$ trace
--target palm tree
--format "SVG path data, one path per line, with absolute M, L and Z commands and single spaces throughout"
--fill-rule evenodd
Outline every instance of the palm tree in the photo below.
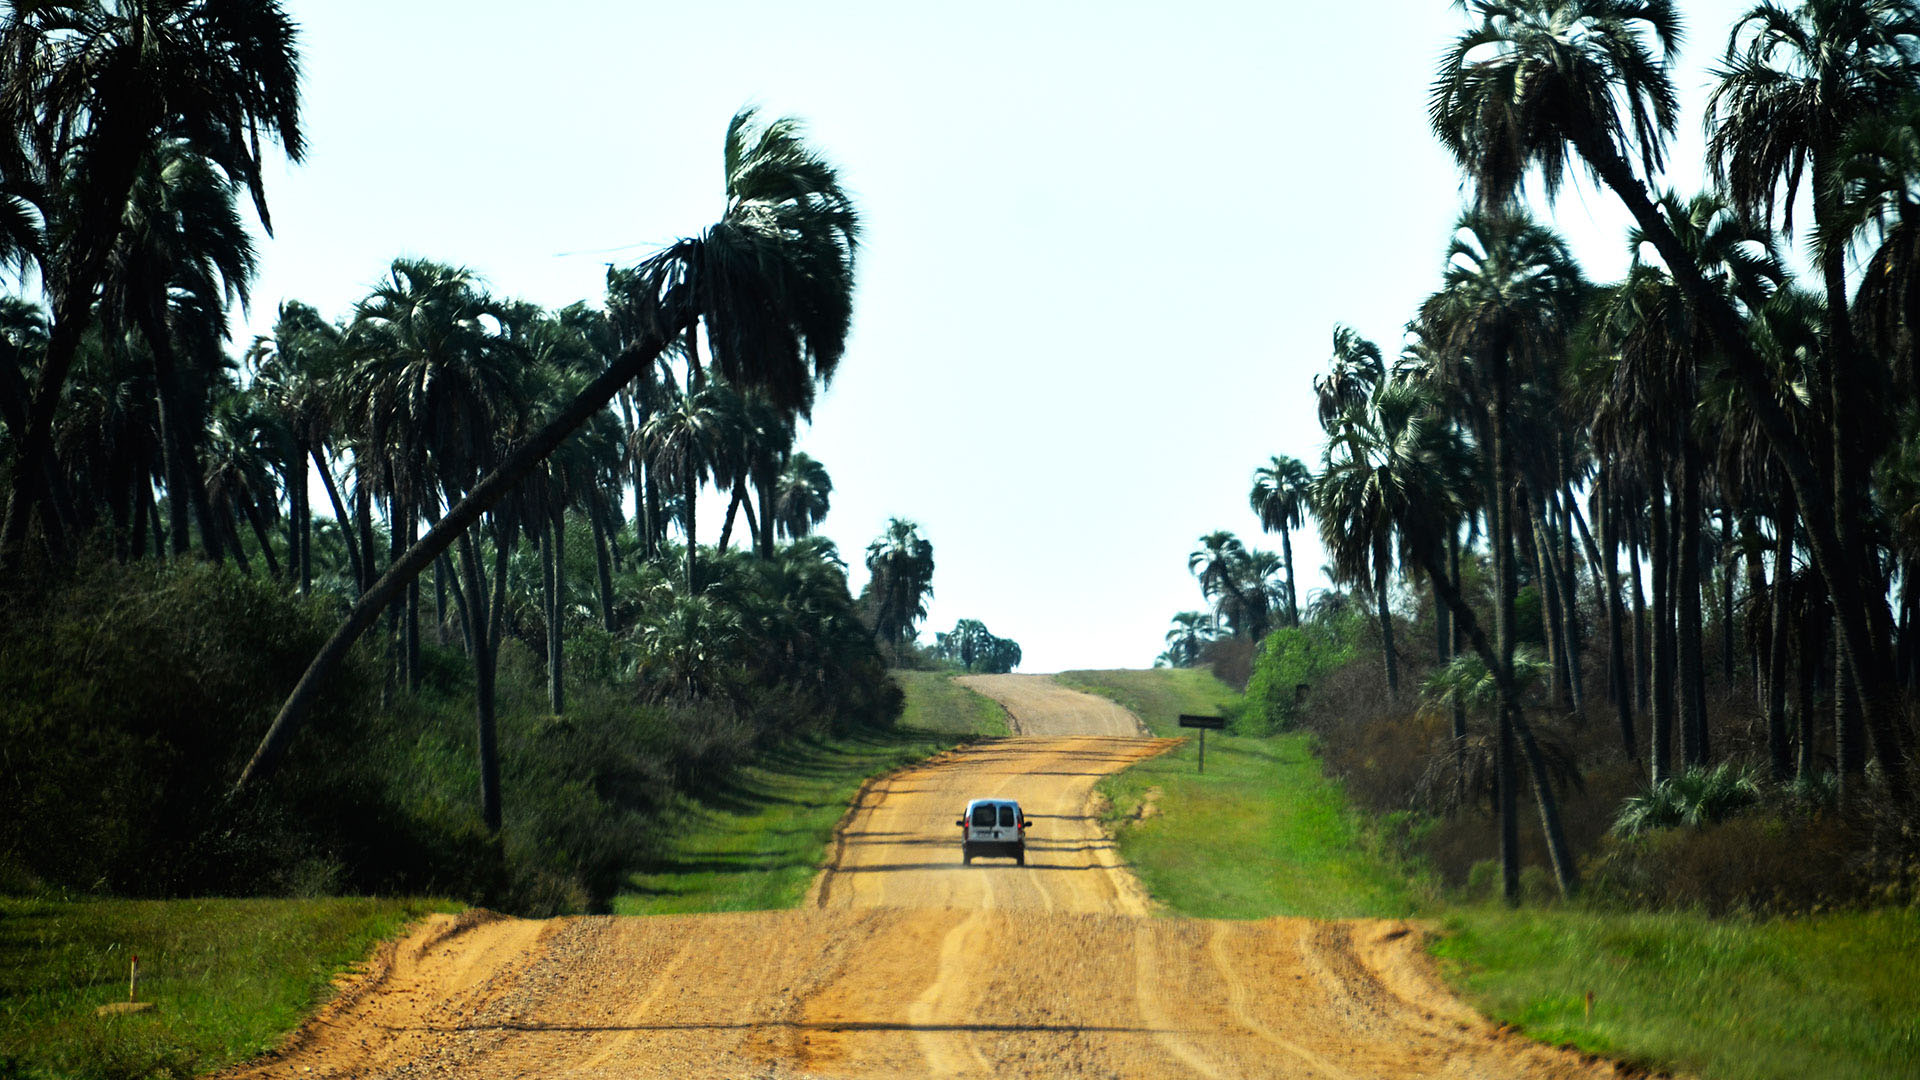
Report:
M 1305 464 L 1295 458 L 1275 455 L 1268 465 L 1255 469 L 1253 485 L 1249 498 L 1251 507 L 1260 521 L 1263 531 L 1280 533 L 1282 541 L 1282 554 L 1286 573 L 1288 625 L 1298 626 L 1297 588 L 1289 530 L 1300 528 L 1305 521 L 1313 478 Z
M 123 224 L 122 212 L 150 151 L 164 136 L 175 138 L 250 193 L 263 225 L 272 233 L 264 195 L 261 136 L 278 140 L 289 159 L 298 162 L 305 150 L 298 110 L 299 64 L 294 23 L 276 0 L 56 0 L 11 6 L 0 24 L 0 174 L 43 192 L 42 215 L 58 226 L 49 229 L 46 282 L 53 317 L 47 352 L 24 417 L 0 540 L 0 557 L 11 558 L 25 537 L 32 508 L 54 498 L 48 488 L 53 417 Z
M 1420 392 L 1410 383 L 1378 383 L 1365 401 L 1348 403 L 1329 421 L 1331 428 L 1321 473 L 1312 490 L 1312 505 L 1336 584 L 1350 584 L 1374 595 L 1389 696 L 1398 694 L 1398 673 L 1391 617 L 1387 601 L 1392 572 L 1395 524 L 1390 503 L 1394 494 L 1379 486 L 1396 482 L 1398 475 L 1375 460 L 1388 450 L 1380 442 L 1400 436 L 1388 418 L 1398 418 L 1398 428 L 1416 425 L 1417 418 L 1400 416 L 1404 401 L 1417 398 Z
M 868 546 L 865 563 L 872 575 L 867 590 L 875 635 L 898 651 L 910 644 L 915 637 L 915 624 L 927 615 L 927 602 L 933 595 L 932 579 L 934 570 L 933 548 L 930 542 L 919 536 L 917 524 L 905 519 L 891 518 L 883 534 Z
M 726 144 L 727 206 L 721 220 L 698 238 L 681 241 L 638 267 L 621 302 L 644 330 L 613 362 L 537 430 L 515 445 L 481 481 L 383 575 L 314 658 L 235 785 L 240 791 L 272 768 L 305 718 L 319 689 L 391 596 L 425 569 L 475 520 L 630 382 L 653 369 L 671 342 L 685 338 L 704 320 L 715 362 L 733 385 L 761 390 L 774 405 L 808 416 L 813 381 L 829 378 L 842 358 L 850 321 L 858 216 L 833 167 L 804 143 L 798 122 L 784 119 L 761 125 L 752 110 L 742 110 L 729 125 Z
M 690 596 L 697 593 L 695 570 L 697 542 L 696 523 L 696 497 L 699 486 L 713 473 L 715 458 L 725 442 L 733 420 L 726 390 L 711 385 L 680 397 L 677 401 L 654 414 L 640 432 L 650 458 L 665 484 L 677 487 L 682 498 L 686 543 L 684 586 Z
M 1259 617 L 1265 610 L 1264 597 L 1257 599 L 1249 594 L 1244 571 L 1249 552 L 1232 532 L 1218 530 L 1198 538 L 1200 546 L 1188 558 L 1188 570 L 1198 578 L 1203 595 L 1214 604 L 1222 622 L 1231 626 L 1233 635 L 1239 637 L 1251 633 L 1256 639 L 1264 634 L 1266 627 Z
M 776 483 L 775 496 L 770 514 L 781 535 L 794 539 L 807 536 L 823 521 L 831 507 L 832 480 L 822 464 L 805 453 L 796 453 L 791 457 Z
M 1468 174 L 1483 208 L 1513 203 L 1528 172 L 1537 168 L 1549 197 L 1556 193 L 1569 167 L 1578 161 L 1619 197 L 1705 323 L 1792 483 L 1815 560 L 1840 616 L 1848 663 L 1858 684 L 1891 790 L 1901 804 L 1909 799 L 1904 762 L 1893 726 L 1891 626 L 1845 539 L 1840 534 L 1832 486 L 1774 395 L 1765 366 L 1734 307 L 1716 294 L 1654 203 L 1630 161 L 1636 156 L 1646 174 L 1658 173 L 1679 112 L 1666 61 L 1679 41 L 1679 20 L 1670 0 L 1464 0 L 1477 25 L 1460 35 L 1444 57 L 1429 100 L 1433 130 Z
M 345 332 L 307 305 L 291 299 L 282 303 L 271 336 L 257 339 L 247 356 L 254 375 L 253 385 L 293 444 L 283 463 L 285 488 L 291 503 L 290 562 L 297 562 L 299 587 L 303 593 L 311 590 L 313 522 L 307 495 L 309 462 L 318 470 L 336 521 L 345 522 L 346 512 L 328 460 L 338 425 L 339 390 L 348 362 L 344 348 Z M 365 582 L 359 553 L 350 532 L 341 531 L 342 541 L 355 583 Z
M 1495 563 L 1496 682 L 1509 691 L 1515 684 L 1510 666 L 1516 641 L 1513 604 L 1518 590 L 1513 548 L 1523 502 L 1516 494 L 1514 402 L 1529 372 L 1551 363 L 1561 355 L 1584 288 L 1578 268 L 1560 238 L 1519 213 L 1470 213 L 1463 216 L 1448 251 L 1443 290 L 1425 303 L 1421 317 L 1443 342 L 1441 377 L 1485 404 L 1485 435 L 1479 440 L 1489 489 L 1485 503 Z M 1517 833 L 1512 829 L 1513 759 L 1506 751 L 1500 774 L 1510 782 L 1501 791 L 1503 866 L 1517 867 Z M 1508 699 L 1501 708 L 1500 748 L 1511 748 L 1511 717 L 1519 714 L 1520 702 Z M 1518 879 L 1508 875 L 1507 895 L 1517 895 Z
M 1496 653 L 1448 571 L 1446 542 L 1470 503 L 1467 493 L 1475 479 L 1472 459 L 1456 431 L 1440 414 L 1433 388 L 1408 379 L 1382 385 L 1362 409 L 1349 411 L 1327 448 L 1325 467 L 1314 488 L 1314 511 L 1337 578 L 1362 579 L 1378 570 L 1382 543 L 1392 546 L 1402 564 L 1421 567 L 1492 675 L 1499 690 L 1498 764 L 1504 884 L 1509 902 L 1518 896 L 1518 850 L 1506 837 L 1515 831 L 1511 742 L 1517 737 L 1528 764 L 1557 881 L 1564 894 L 1578 889 L 1578 871 L 1565 841 L 1547 765 L 1522 711 L 1514 660 Z
M 101 280 L 100 318 L 103 331 L 115 339 L 137 335 L 152 366 L 170 497 L 173 501 L 172 542 L 175 555 L 187 552 L 189 511 L 197 521 L 208 556 L 218 559 L 226 545 L 203 486 L 198 450 L 212 381 L 223 376 L 228 363 L 222 347 L 228 336 L 226 309 L 235 300 L 245 304 L 257 261 L 228 180 L 181 140 L 164 140 L 144 154 Z
M 1169 660 L 1169 666 L 1185 668 L 1194 666 L 1199 660 L 1206 646 L 1217 637 L 1218 632 L 1212 617 L 1206 613 L 1189 611 L 1176 614 L 1172 619 L 1173 625 L 1166 635 L 1167 650 L 1165 654 Z

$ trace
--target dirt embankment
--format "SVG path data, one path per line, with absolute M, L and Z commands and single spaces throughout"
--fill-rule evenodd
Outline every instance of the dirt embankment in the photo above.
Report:
M 1616 1075 L 1613 1067 L 1499 1034 L 1459 1003 L 1431 975 L 1418 928 L 1399 921 L 1214 921 L 1149 917 L 1145 897 L 1088 810 L 1094 781 L 1165 745 L 1111 734 L 1112 715 L 1046 713 L 1038 683 L 1000 684 L 986 688 L 1014 711 L 1023 733 L 1047 725 L 1081 730 L 984 742 L 869 786 L 846 822 L 806 910 L 694 916 L 528 920 L 438 917 L 386 953 L 360 988 L 325 1011 L 283 1054 L 235 1071 L 246 1078 L 389 1077 L 893 1078 L 897 1077 L 1354 1078 L 1580 1078 Z M 962 866 L 954 821 L 967 797 L 1017 797 L 1035 822 L 1026 867 L 995 859 Z

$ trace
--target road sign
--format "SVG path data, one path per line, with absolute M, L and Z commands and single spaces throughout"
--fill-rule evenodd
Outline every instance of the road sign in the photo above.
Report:
M 1204 774 L 1205 736 L 1207 729 L 1222 730 L 1226 725 L 1225 717 L 1179 714 L 1178 725 L 1184 728 L 1199 728 L 1198 763 L 1198 772 Z

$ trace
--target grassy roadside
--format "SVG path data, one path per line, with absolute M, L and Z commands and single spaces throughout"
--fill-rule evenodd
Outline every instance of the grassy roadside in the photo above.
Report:
M 396 934 L 405 923 L 429 912 L 458 910 L 446 902 L 352 898 L 312 899 L 213 899 L 174 901 L 0 899 L 0 1077 L 187 1077 L 252 1056 L 270 1047 L 328 994 L 333 976 L 366 958 L 375 942 Z M 126 999 L 129 957 L 135 953 L 141 960 L 140 998 L 158 1003 L 155 1012 L 112 1018 L 95 1017 L 95 1006 Z
M 1435 951 L 1449 980 L 1480 1010 L 1539 1039 L 1638 1064 L 1723 1080 L 1842 1080 L 1920 1076 L 1920 910 L 1890 909 L 1763 921 L 1716 919 L 1687 912 L 1624 912 L 1566 908 L 1511 911 L 1476 907 L 1449 910 Z M 1592 1021 L 1585 1019 L 1584 993 L 1596 995 Z
M 894 672 L 907 698 L 899 727 L 797 744 L 745 770 L 732 787 L 693 807 L 679 825 L 669 853 L 654 871 L 631 876 L 628 889 L 613 899 L 615 914 L 665 914 L 788 908 L 800 903 L 854 794 L 865 780 L 949 749 L 971 735 L 1005 734 L 1005 713 L 992 701 L 952 683 L 944 673 Z
M 1006 710 L 993 700 L 954 682 L 951 674 L 944 672 L 897 671 L 890 673 L 906 695 L 905 707 L 899 722 L 900 727 L 926 731 L 993 736 L 1005 736 L 1011 733 Z
M 1101 781 L 1099 788 L 1112 805 L 1106 823 L 1116 834 L 1122 858 L 1133 866 L 1152 896 L 1179 914 L 1212 918 L 1254 918 L 1280 914 L 1325 918 L 1407 915 L 1416 905 L 1405 876 L 1367 853 L 1361 829 L 1338 786 L 1324 777 L 1307 735 L 1254 738 L 1208 732 L 1205 775 L 1197 774 L 1197 740 Z M 1234 692 L 1201 670 L 1074 672 L 1058 677 L 1066 685 L 1112 698 L 1140 715 L 1157 734 L 1175 734 L 1178 713 L 1214 714 L 1233 707 Z
M 1194 776 L 1194 745 L 1145 762 L 1104 782 L 1121 851 L 1154 896 L 1175 913 L 1203 917 L 1400 915 L 1418 910 L 1443 930 L 1434 950 L 1451 984 L 1482 1012 L 1538 1038 L 1640 1065 L 1721 1080 L 1788 1080 L 1792 1078 L 1914 1078 L 1920 1069 L 1920 911 L 1905 909 L 1762 921 L 1568 907 L 1521 909 L 1451 905 L 1368 851 L 1366 824 L 1349 810 L 1337 784 L 1325 777 L 1307 734 L 1245 739 L 1209 734 L 1206 777 Z M 1121 701 L 1159 732 L 1170 733 L 1173 714 L 1231 708 L 1233 694 L 1202 672 L 1069 672 L 1060 682 Z M 1584 994 L 1595 993 L 1594 1019 L 1586 1021 Z

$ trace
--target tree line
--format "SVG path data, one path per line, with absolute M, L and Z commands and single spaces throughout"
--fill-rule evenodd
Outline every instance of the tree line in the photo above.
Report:
M 856 680 L 879 681 L 874 643 L 909 643 L 931 593 L 932 547 L 899 519 L 866 553 L 872 580 L 863 603 L 850 597 L 839 553 L 814 532 L 830 509 L 833 483 L 824 465 L 795 448 L 797 430 L 845 353 L 861 219 L 834 165 L 809 144 L 798 121 L 741 110 L 724 132 L 724 211 L 714 224 L 630 266 L 609 268 L 605 297 L 552 310 L 494 294 L 467 269 L 426 259 L 399 259 L 341 321 L 293 299 L 280 304 L 273 328 L 233 358 L 231 308 L 247 303 L 258 257 L 242 220 L 244 199 L 271 235 L 261 144 L 302 159 L 297 27 L 273 0 L 12 5 L 0 18 L 0 252 L 14 288 L 0 303 L 0 478 L 8 492 L 0 532 L 0 567 L 17 581 L 96 560 L 204 560 L 271 577 L 296 592 L 338 595 L 346 617 L 289 695 L 238 782 L 242 792 L 270 774 L 348 650 L 371 631 L 393 696 L 422 685 L 422 634 L 448 636 L 472 662 L 483 821 L 501 827 L 494 690 L 503 636 L 538 629 L 552 713 L 565 713 L 568 632 L 616 639 L 621 671 L 645 700 L 741 700 L 751 685 L 813 688 L 827 707 Z M 568 545 L 590 549 L 592 577 L 580 583 Z M 698 527 L 720 520 L 718 543 L 702 551 Z
M 1744 686 L 1765 730 L 1756 766 L 1776 783 L 1833 776 L 1842 805 L 1868 799 L 1910 808 L 1920 586 L 1913 531 L 1920 424 L 1915 394 L 1920 185 L 1920 6 L 1905 0 L 1823 0 L 1753 7 L 1728 30 L 1707 108 L 1709 190 L 1693 194 L 1656 188 L 1680 114 L 1670 72 L 1682 36 L 1678 10 L 1665 0 L 1468 0 L 1469 27 L 1447 48 L 1428 99 L 1433 131 L 1458 162 L 1471 200 L 1440 259 L 1439 287 L 1412 312 L 1397 356 L 1336 325 L 1328 368 L 1312 385 L 1326 439 L 1317 470 L 1282 458 L 1256 473 L 1252 505 L 1270 530 L 1316 520 L 1334 582 L 1373 602 L 1387 693 L 1400 694 L 1392 601 L 1398 586 L 1431 597 L 1438 659 L 1475 667 L 1490 686 L 1504 893 L 1518 895 L 1516 796 L 1525 769 L 1561 890 L 1580 884 L 1555 806 L 1555 765 L 1535 734 L 1539 718 L 1578 713 L 1589 699 L 1608 702 L 1620 751 L 1656 793 L 1725 761 L 1729 747 L 1709 722 L 1709 702 Z M 1551 201 L 1576 171 L 1621 201 L 1634 219 L 1625 278 L 1592 282 L 1555 231 L 1527 210 L 1528 180 Z M 1214 619 L 1187 612 L 1169 633 L 1170 661 L 1192 662 L 1222 628 L 1250 624 L 1226 543 L 1204 544 L 1193 563 L 1216 573 Z M 1522 588 L 1537 605 L 1541 654 L 1517 649 Z M 1788 269 L 1797 235 L 1813 270 L 1803 278 Z M 1466 710 L 1453 708 L 1453 739 L 1468 740 Z M 1592 653 L 1603 663 L 1593 686 L 1582 659 Z

